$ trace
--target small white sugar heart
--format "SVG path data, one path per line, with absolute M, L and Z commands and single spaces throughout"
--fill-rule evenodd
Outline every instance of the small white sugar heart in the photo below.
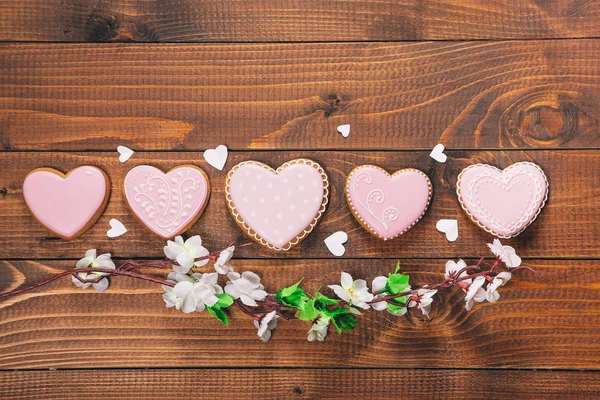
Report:
M 122 235 L 126 233 L 128 231 L 127 230 L 123 224 L 118 220 L 113 218 L 109 222 L 111 228 L 107 232 L 107 236 L 110 238 L 114 238 Z
M 436 229 L 441 232 L 445 234 L 448 241 L 453 242 L 457 240 L 458 236 L 458 223 L 456 219 L 440 219 L 436 224 Z
M 343 231 L 337 231 L 325 239 L 324 241 L 327 247 L 332 254 L 339 257 L 344 255 L 346 249 L 343 245 L 348 239 L 347 233 Z
M 134 151 L 129 148 L 121 145 L 117 147 L 117 150 L 119 154 L 119 161 L 122 163 L 126 162 L 134 153 Z
M 214 149 L 210 149 L 206 150 L 203 154 L 204 158 L 210 165 L 219 170 L 222 170 L 227 160 L 228 152 L 228 148 L 224 145 L 219 145 Z
M 337 127 L 338 132 L 341 133 L 344 138 L 348 137 L 350 133 L 350 124 L 345 124 Z
M 441 163 L 445 163 L 447 159 L 447 155 L 443 153 L 445 149 L 444 145 L 440 143 L 436 145 L 433 149 L 430 154 L 430 157 L 437 161 Z

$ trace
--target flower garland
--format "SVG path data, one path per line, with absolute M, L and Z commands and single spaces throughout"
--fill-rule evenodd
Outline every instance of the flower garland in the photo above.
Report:
M 193 236 L 185 241 L 178 235 L 173 242 L 169 240 L 164 248 L 165 260 L 140 262 L 129 260 L 116 267 L 109 253 L 98 256 L 95 249 L 88 250 L 83 258 L 77 262 L 74 270 L 66 271 L 33 285 L 0 294 L 0 299 L 37 288 L 70 274 L 74 286 L 84 289 L 91 287 L 102 293 L 110 286 L 108 277 L 125 276 L 160 284 L 165 292 L 162 296 L 167 308 L 173 307 L 186 313 L 206 311 L 227 326 L 229 322 L 226 310 L 234 306 L 253 319 L 261 341 L 268 341 L 280 318 L 305 320 L 313 323 L 308 334 L 308 341 L 324 341 L 332 324 L 339 333 L 355 328 L 358 323 L 356 317 L 361 314 L 360 309 L 386 310 L 397 317 L 412 313 L 428 318 L 437 292 L 457 286 L 465 292 L 464 305 L 469 312 L 476 303 L 499 301 L 500 295 L 497 290 L 511 279 L 513 273 L 522 270 L 536 271 L 521 264 L 521 259 L 511 246 L 502 245 L 498 239 L 488 246 L 496 258 L 489 269 L 484 269 L 484 257 L 474 265 L 468 266 L 463 260 L 446 262 L 445 278 L 436 284 L 413 288 L 409 282 L 409 276 L 401 273 L 398 263 L 393 273 L 373 279 L 370 290 L 365 280 L 352 278 L 350 274 L 342 271 L 340 284 L 328 285 L 336 297 L 328 297 L 319 290 L 311 297 L 300 287 L 301 280 L 272 294 L 265 291 L 259 275 L 251 271 L 235 272 L 230 262 L 235 250 L 235 244 L 229 245 L 226 249 L 212 253 L 203 247 L 200 236 Z M 145 268 L 173 268 L 166 280 L 156 278 L 137 272 Z M 198 268 L 206 266 L 211 261 L 216 272 L 197 272 Z M 227 280 L 224 286 L 219 284 L 219 275 L 226 275 Z

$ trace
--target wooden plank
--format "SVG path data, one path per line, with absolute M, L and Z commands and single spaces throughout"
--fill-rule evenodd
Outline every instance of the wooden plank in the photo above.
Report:
M 82 45 L 0 44 L 0 143 L 3 149 L 44 150 L 112 150 L 122 144 L 138 150 L 202 150 L 224 143 L 231 149 L 430 149 L 440 141 L 452 149 L 545 148 L 600 148 L 600 39 L 586 40 L 485 42 L 197 45 Z M 335 129 L 342 124 L 351 124 L 351 135 L 344 139 Z
M 110 399 L 139 398 L 149 399 L 184 398 L 236 399 L 263 398 L 325 399 L 360 398 L 396 399 L 401 396 L 454 399 L 496 399 L 503 400 L 510 396 L 520 399 L 590 399 L 600 397 L 600 386 L 597 372 L 585 371 L 493 371 L 445 370 L 309 369 L 294 370 L 286 369 L 230 369 L 175 370 L 162 370 L 42 371 L 17 371 L 0 373 L 0 390 L 5 400 L 29 398 L 43 399 L 96 398 Z M 202 383 L 198 385 L 199 375 Z
M 58 0 L 4 0 L 0 5 L 0 40 L 91 42 L 124 41 L 157 42 L 224 42 L 411 40 L 521 39 L 542 38 L 575 38 L 600 36 L 600 4 L 596 1 L 561 1 L 543 2 L 532 0 L 482 2 L 474 0 L 430 0 L 426 2 L 414 0 L 362 0 L 358 1 L 336 0 L 325 2 L 317 0 L 283 0 L 250 2 L 239 0 L 220 1 L 216 0 L 120 1 L 116 0 L 104 1 L 79 0 L 66 3 Z
M 71 154 L 47 152 L 3 153 L 0 159 L 0 194 L 0 258 L 79 258 L 91 247 L 123 257 L 161 257 L 164 242 L 145 229 L 128 210 L 122 197 L 121 187 L 125 174 L 137 164 L 150 164 L 166 170 L 181 164 L 190 163 L 200 165 L 208 174 L 212 188 L 212 196 L 203 216 L 186 235 L 201 234 L 210 248 L 217 250 L 234 241 L 249 242 L 228 212 L 224 196 L 224 181 L 227 171 L 238 162 L 254 159 L 276 167 L 293 158 L 308 157 L 320 163 L 328 173 L 332 189 L 328 209 L 318 226 L 303 243 L 288 252 L 274 252 L 257 244 L 241 249 L 237 257 L 288 257 L 299 258 L 332 257 L 322 241 L 337 230 L 346 231 L 350 237 L 346 253 L 347 257 L 480 257 L 492 237 L 470 221 L 459 205 L 455 193 L 456 178 L 461 169 L 473 163 L 484 162 L 503 168 L 517 161 L 529 160 L 539 164 L 546 173 L 550 183 L 550 197 L 548 203 L 536 221 L 518 237 L 507 241 L 525 257 L 600 257 L 600 198 L 598 190 L 600 186 L 600 154 L 596 151 L 531 151 L 525 152 L 448 152 L 449 158 L 445 164 L 438 164 L 424 152 L 231 152 L 225 170 L 219 171 L 207 165 L 198 153 L 137 153 L 125 164 L 119 163 L 116 152 Z M 392 171 L 408 167 L 418 168 L 430 176 L 434 190 L 432 203 L 423 220 L 403 236 L 385 243 L 362 228 L 349 211 L 343 190 L 347 175 L 356 165 L 373 163 Z M 50 167 L 65 171 L 86 164 L 97 165 L 107 172 L 112 181 L 112 193 L 107 209 L 96 225 L 80 238 L 70 241 L 55 238 L 30 216 L 22 196 L 21 185 L 28 172 L 39 167 Z M 436 221 L 443 218 L 456 218 L 459 222 L 459 239 L 451 244 L 435 228 Z M 110 218 L 118 218 L 130 231 L 119 239 L 107 239 L 106 234 Z
M 276 367 L 280 366 L 311 367 L 480 368 L 567 368 L 597 369 L 600 361 L 600 316 L 597 311 L 600 300 L 600 272 L 596 261 L 570 260 L 542 261 L 530 260 L 525 263 L 538 270 L 544 279 L 535 282 L 533 275 L 522 274 L 500 290 L 500 302 L 477 305 L 471 312 L 465 312 L 462 291 L 444 294 L 444 303 L 433 308 L 431 321 L 409 320 L 383 312 L 367 311 L 359 319 L 359 326 L 353 331 L 338 335 L 333 328 L 325 342 L 313 343 L 306 341 L 310 324 L 303 321 L 281 321 L 267 346 L 258 339 L 253 322 L 245 315 L 233 309 L 228 328 L 206 313 L 187 314 L 164 307 L 160 287 L 151 283 L 122 278 L 113 280 L 110 289 L 102 294 L 75 288 L 68 278 L 0 302 L 0 369 L 45 368 L 154 367 Z M 235 260 L 234 267 L 239 271 L 252 270 L 259 274 L 267 290 L 273 292 L 304 277 L 303 286 L 308 292 L 339 282 L 341 270 L 368 280 L 394 270 L 394 260 L 276 260 Z M 55 273 L 72 268 L 74 260 L 0 262 L 0 290 L 4 291 L 22 284 L 38 282 Z M 443 276 L 445 260 L 410 259 L 402 262 L 403 271 L 411 275 L 413 285 L 438 282 Z M 167 271 L 151 271 L 157 276 L 164 276 Z

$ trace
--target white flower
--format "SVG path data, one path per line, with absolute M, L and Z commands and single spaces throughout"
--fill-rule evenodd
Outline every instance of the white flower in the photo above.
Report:
M 415 300 L 414 296 L 408 303 L 408 307 L 412 307 L 416 306 L 427 318 L 431 310 L 431 306 L 433 302 L 433 296 L 438 292 L 435 290 L 425 288 L 417 289 L 416 298 Z
M 312 342 L 316 340 L 319 341 L 324 341 L 328 333 L 328 329 L 330 318 L 328 317 L 321 317 L 314 323 L 309 331 L 308 337 L 308 341 Z
M 373 300 L 373 295 L 368 292 L 366 281 L 361 279 L 354 281 L 350 274 L 343 272 L 341 274 L 341 285 L 329 285 L 329 288 L 331 288 L 339 298 L 346 301 L 351 304 L 364 309 L 368 309 L 370 305 L 366 303 Z
M 168 275 L 168 280 L 176 283 L 175 287 L 163 285 L 163 289 L 167 292 L 162 295 L 167 308 L 174 307 L 179 310 L 180 308 L 185 313 L 190 313 L 194 311 L 202 311 L 207 307 L 212 306 L 218 302 L 217 294 L 223 294 L 223 289 L 217 284 L 218 274 L 214 273 L 198 274 L 193 274 L 189 276 L 179 273 L 173 272 Z
M 86 252 L 85 257 L 79 260 L 76 265 L 76 269 L 91 268 L 98 268 L 114 270 L 116 268 L 114 263 L 111 259 L 111 253 L 106 253 L 96 257 L 96 249 L 91 249 Z M 109 284 L 108 278 L 103 278 L 94 283 L 90 282 L 84 283 L 72 276 L 72 281 L 75 286 L 86 290 L 89 286 L 93 286 L 99 293 L 103 292 L 108 288 Z M 101 276 L 107 275 L 107 273 L 101 272 L 94 272 L 90 273 L 77 273 L 78 276 L 83 279 L 93 280 L 97 279 Z
M 176 260 L 179 265 L 173 265 L 173 271 L 181 273 L 186 273 L 194 266 L 202 266 L 208 264 L 208 259 L 194 261 L 198 258 L 207 256 L 209 253 L 207 249 L 201 246 L 202 242 L 200 236 L 196 235 L 191 237 L 184 242 L 182 236 L 177 236 L 174 241 L 168 240 L 164 250 L 166 257 L 172 260 Z
M 217 259 L 214 264 L 214 267 L 217 273 L 222 274 L 226 274 L 229 272 L 234 272 L 233 268 L 229 262 L 233 255 L 236 246 L 231 246 L 226 249 L 222 251 Z
M 372 286 L 372 291 L 374 292 L 382 291 L 385 287 L 387 283 L 388 278 L 384 276 L 379 276 L 373 279 Z M 375 303 L 371 304 L 372 308 L 378 311 L 381 311 L 387 309 L 387 302 L 385 301 Z M 373 300 L 384 297 L 388 294 L 385 293 L 380 293 L 374 296 Z
M 505 285 L 511 278 L 511 273 L 507 272 L 500 272 L 487 287 L 486 295 L 486 299 L 490 302 L 495 302 L 501 297 L 497 291 L 498 288 Z
M 513 247 L 506 245 L 502 245 L 498 239 L 494 239 L 493 244 L 488 244 L 488 246 L 494 255 L 500 258 L 505 264 L 509 268 L 514 268 L 519 267 L 521 263 L 521 259 L 516 253 Z
M 178 297 L 175 293 L 174 287 L 163 285 L 162 288 L 166 291 L 162 296 L 167 308 L 175 307 L 178 310 L 182 308 L 183 298 Z M 171 272 L 168 276 L 167 280 L 174 283 L 184 282 L 188 282 L 193 283 L 194 279 L 187 275 L 175 272 Z
M 446 264 L 446 270 L 445 277 L 446 279 L 450 278 L 457 279 L 463 278 L 468 276 L 468 272 L 464 271 L 459 275 L 458 274 L 459 271 L 467 267 L 467 265 L 461 258 L 458 262 L 452 261 L 454 260 L 449 260 Z M 459 282 L 468 285 L 471 283 L 472 279 L 464 279 Z
M 482 286 L 486 281 L 483 276 L 479 276 L 474 279 L 472 283 L 468 288 L 467 293 L 465 297 L 465 310 L 470 311 L 475 303 L 479 303 L 485 301 L 486 297 L 486 293 Z
M 232 298 L 236 299 L 240 298 L 245 305 L 257 307 L 256 301 L 262 300 L 267 296 L 267 292 L 263 291 L 264 287 L 260 282 L 260 278 L 257 274 L 247 271 L 241 274 L 234 272 L 229 272 L 227 275 L 230 280 L 227 283 L 225 287 L 225 292 L 229 294 Z
M 266 342 L 270 340 L 273 331 L 276 327 L 278 323 L 279 316 L 276 315 L 276 311 L 272 311 L 261 318 L 260 322 L 255 320 L 254 319 L 254 324 L 258 331 L 257 335 L 258 335 L 261 341 Z

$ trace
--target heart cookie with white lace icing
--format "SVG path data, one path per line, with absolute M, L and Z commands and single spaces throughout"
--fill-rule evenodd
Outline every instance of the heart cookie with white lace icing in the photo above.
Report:
M 474 222 L 487 231 L 498 237 L 507 239 L 518 235 L 530 225 L 537 217 L 546 203 L 548 192 L 548 180 L 540 167 L 530 162 L 520 162 L 512 165 L 503 170 L 484 164 L 472 165 L 466 168 L 460 173 L 457 184 L 457 193 L 461 205 Z
M 327 175 L 319 164 L 309 159 L 295 159 L 285 163 L 276 170 L 265 164 L 255 161 L 246 161 L 238 164 L 231 169 L 227 176 L 225 191 L 229 209 L 236 222 L 250 238 L 273 250 L 286 251 L 300 242 L 314 229 L 325 210 L 328 202 L 329 188 Z
M 207 204 L 210 193 L 210 187 L 208 179 L 203 170 L 193 165 L 184 165 L 176 167 L 165 173 L 159 169 L 148 165 L 140 165 L 129 171 L 124 182 L 124 196 L 129 207 L 139 220 L 150 230 L 157 235 L 165 239 L 169 239 L 186 231 L 198 220 Z

